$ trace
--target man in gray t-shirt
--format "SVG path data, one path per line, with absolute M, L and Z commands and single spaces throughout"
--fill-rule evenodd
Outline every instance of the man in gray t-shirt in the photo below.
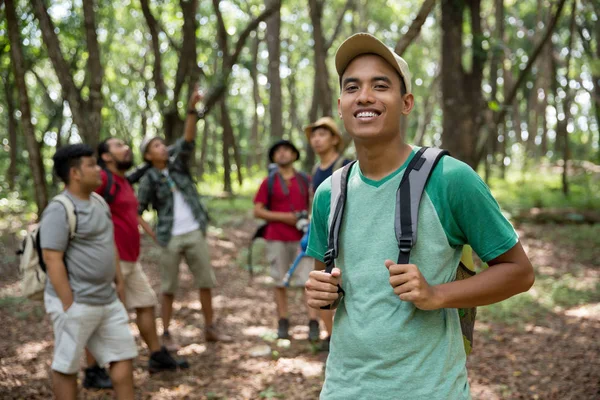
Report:
M 66 146 L 58 150 L 53 158 L 55 172 L 65 183 L 66 189 L 64 193 L 73 203 L 77 219 L 75 236 L 71 239 L 67 212 L 62 203 L 53 200 L 43 214 L 40 226 L 40 243 L 48 277 L 44 299 L 46 310 L 52 320 L 55 339 L 52 373 L 54 396 L 59 399 L 77 399 L 77 374 L 81 357 L 87 347 L 99 364 L 110 364 L 110 376 L 118 399 L 134 399 L 132 360 L 137 354 L 137 348 L 128 327 L 128 315 L 113 286 L 113 281 L 122 290 L 122 279 L 118 266 L 109 209 L 104 200 L 93 192 L 102 182 L 99 168 L 90 146 L 79 144 Z
M 116 275 L 113 230 L 109 211 L 99 198 L 92 197 L 88 200 L 79 199 L 67 190 L 62 192 L 73 202 L 77 217 L 76 236 L 69 241 L 69 228 L 66 210 L 60 202 L 51 202 L 43 213 L 40 228 L 40 240 L 42 248 L 64 252 L 70 286 L 73 293 L 73 300 L 78 303 L 94 305 L 104 305 L 112 303 L 117 297 L 113 284 Z M 46 295 L 57 296 L 56 292 L 51 282 L 47 280 Z

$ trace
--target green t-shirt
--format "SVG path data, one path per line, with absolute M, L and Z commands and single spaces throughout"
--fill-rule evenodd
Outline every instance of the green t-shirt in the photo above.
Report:
M 394 232 L 395 194 L 407 164 L 419 148 L 415 147 L 410 157 L 398 170 L 377 182 L 362 176 L 358 162 L 350 170 L 346 203 L 340 235 L 340 249 L 336 265 L 342 270 L 342 285 L 346 294 L 337 309 L 321 399 L 371 399 L 449 400 L 470 399 L 466 367 L 466 359 L 457 309 L 419 310 L 412 303 L 401 301 L 394 293 L 389 281 L 389 274 L 384 264 L 385 259 L 398 260 L 398 247 Z M 429 284 L 435 285 L 453 281 L 464 243 L 469 244 L 485 262 L 511 249 L 518 241 L 517 235 L 483 181 L 469 166 L 447 155 L 440 162 L 430 178 L 420 205 L 417 242 L 411 253 L 410 262 L 417 265 Z M 322 261 L 327 248 L 328 218 L 330 210 L 331 182 L 330 177 L 318 189 L 315 195 L 307 255 Z

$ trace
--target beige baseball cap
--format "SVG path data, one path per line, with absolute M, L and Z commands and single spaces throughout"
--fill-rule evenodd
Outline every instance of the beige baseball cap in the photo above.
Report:
M 378 39 L 370 34 L 366 33 L 357 33 L 345 40 L 338 49 L 335 56 L 335 64 L 338 75 L 341 78 L 345 70 L 352 60 L 357 57 L 364 54 L 375 54 L 380 56 L 384 59 L 397 71 L 404 82 L 408 93 L 412 93 L 411 88 L 411 74 L 407 62 L 390 48 Z

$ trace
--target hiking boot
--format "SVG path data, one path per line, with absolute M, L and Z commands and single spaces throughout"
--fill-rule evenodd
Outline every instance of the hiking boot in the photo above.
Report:
M 167 349 L 163 346 L 159 351 L 152 353 L 148 362 L 149 373 L 154 373 L 164 371 L 173 371 L 178 368 L 185 369 L 189 368 L 189 364 L 184 360 L 178 360 L 174 359 Z
M 288 333 L 289 327 L 289 320 L 286 318 L 280 318 L 278 322 L 278 339 L 289 339 L 289 331 Z
M 110 377 L 105 368 L 95 365 L 85 369 L 85 377 L 83 383 L 84 388 L 89 389 L 114 389 Z
M 205 328 L 205 340 L 208 342 L 219 342 L 228 343 L 233 342 L 233 337 L 218 332 L 218 331 L 214 324 L 210 325 Z
M 174 352 L 178 351 L 181 347 L 168 331 L 167 331 L 163 333 L 162 338 L 162 343 L 165 348 L 170 352 Z
M 330 341 L 331 337 L 329 336 L 320 342 L 319 351 L 324 352 L 329 352 L 330 345 Z
M 317 342 L 320 338 L 320 334 L 319 323 L 316 319 L 311 319 L 309 322 L 309 329 L 308 340 L 311 342 Z

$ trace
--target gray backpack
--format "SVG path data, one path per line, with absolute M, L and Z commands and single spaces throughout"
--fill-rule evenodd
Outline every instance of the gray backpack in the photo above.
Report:
M 443 156 L 450 155 L 447 151 L 434 148 L 422 147 L 417 152 L 408 165 L 405 171 L 396 194 L 396 208 L 394 221 L 395 233 L 399 249 L 398 264 L 409 264 L 410 253 L 417 240 L 418 216 L 420 202 L 429 178 L 435 167 Z M 323 259 L 326 265 L 325 272 L 330 273 L 335 265 L 335 261 L 339 253 L 339 236 L 342 223 L 347 191 L 347 182 L 349 173 L 355 162 L 355 160 L 332 174 L 329 221 L 328 248 Z M 476 312 L 476 307 L 467 309 L 458 309 L 466 353 L 470 354 L 473 344 L 473 334 Z M 472 265 L 472 260 L 461 260 L 457 268 L 455 280 L 465 279 L 474 275 L 474 271 L 465 265 Z M 345 294 L 342 288 L 338 285 L 339 300 Z M 463 252 L 463 258 L 471 252 Z M 330 309 L 332 306 L 327 306 L 323 309 Z

